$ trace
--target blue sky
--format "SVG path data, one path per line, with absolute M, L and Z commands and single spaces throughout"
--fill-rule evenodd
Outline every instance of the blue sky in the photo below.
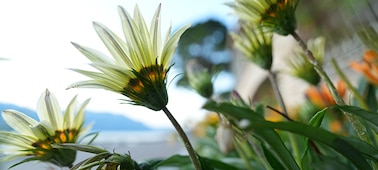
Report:
M 0 1 L 0 20 L 1 24 L 0 31 L 0 57 L 9 59 L 0 63 L 1 86 L 0 91 L 0 102 L 11 103 L 27 107 L 34 110 L 41 93 L 47 88 L 57 96 L 62 108 L 66 107 L 71 98 L 78 94 L 79 100 L 84 101 L 87 97 L 92 99 L 87 108 L 90 110 L 111 112 L 125 115 L 133 119 L 141 121 L 152 127 L 171 127 L 170 123 L 162 112 L 154 112 L 141 107 L 119 104 L 121 96 L 108 91 L 93 89 L 78 89 L 64 90 L 68 85 L 74 82 L 86 79 L 87 78 L 65 68 L 88 68 L 88 61 L 69 42 L 73 42 L 107 52 L 104 46 L 92 27 L 92 21 L 100 22 L 108 27 L 118 35 L 122 34 L 120 22 L 117 10 L 119 4 L 132 14 L 136 1 L 145 19 L 149 23 L 158 4 L 162 2 L 162 32 L 168 28 L 170 24 L 175 28 L 188 23 L 194 23 L 211 18 L 221 19 L 227 23 L 232 23 L 235 19 L 230 13 L 230 8 L 224 5 L 225 0 L 213 0 L 209 1 L 199 0 L 184 1 L 166 0 L 157 1 L 147 0 L 72 0 L 60 1 L 38 0 L 13 0 L 11 1 Z M 179 90 L 171 84 L 168 91 L 170 99 L 168 107 L 179 121 L 183 124 L 197 120 L 204 115 L 200 108 L 204 101 L 194 93 L 186 90 Z M 170 78 L 174 77 L 179 72 L 170 72 Z

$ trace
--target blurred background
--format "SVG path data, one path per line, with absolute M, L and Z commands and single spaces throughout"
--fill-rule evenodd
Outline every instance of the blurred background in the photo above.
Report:
M 273 94 L 269 89 L 266 73 L 256 66 L 247 62 L 234 48 L 229 32 L 238 32 L 237 18 L 231 14 L 233 10 L 224 4 L 231 1 L 216 0 L 212 1 L 195 0 L 182 2 L 171 0 L 152 1 L 142 0 L 86 0 L 76 1 L 70 0 L 58 2 L 43 0 L 30 1 L 22 0 L 0 1 L 0 57 L 8 59 L 0 62 L 0 73 L 2 77 L 2 88 L 0 88 L 0 109 L 14 109 L 24 112 L 36 118 L 34 111 L 40 94 L 47 88 L 57 96 L 63 109 L 74 95 L 79 94 L 79 100 L 84 101 L 87 97 L 92 99 L 87 108 L 87 123 L 94 122 L 93 131 L 101 131 L 95 144 L 117 152 L 126 153 L 130 152 L 132 157 L 138 161 L 159 157 L 165 157 L 175 154 L 186 154 L 185 148 L 179 143 L 171 124 L 162 112 L 156 112 L 143 108 L 119 103 L 123 96 L 102 90 L 86 89 L 78 89 L 64 90 L 69 84 L 87 78 L 65 68 L 86 68 L 88 61 L 69 42 L 73 42 L 107 52 L 93 29 L 92 21 L 103 23 L 118 35 L 123 35 L 117 10 L 117 5 L 123 6 L 130 14 L 137 3 L 148 24 L 158 4 L 162 3 L 162 27 L 163 33 L 171 24 L 174 30 L 190 22 L 193 26 L 183 34 L 173 60 L 175 64 L 169 75 L 169 103 L 168 107 L 195 142 L 194 145 L 200 149 L 202 153 L 216 157 L 224 157 L 215 142 L 214 137 L 218 120 L 201 108 L 206 100 L 189 88 L 184 67 L 191 58 L 209 68 L 216 66 L 224 68 L 214 80 L 215 95 L 219 97 L 226 96 L 233 90 L 238 91 L 245 100 L 260 100 L 260 95 Z M 356 35 L 366 26 L 377 28 L 378 2 L 373 0 L 307 0 L 300 1 L 297 8 L 298 32 L 305 40 L 319 36 L 326 37 L 326 53 L 324 67 L 331 77 L 337 77 L 328 61 L 333 56 L 353 80 L 357 75 L 350 71 L 348 63 L 352 60 L 359 60 L 367 48 Z M 273 71 L 284 72 L 278 75 L 284 99 L 290 107 L 297 107 L 305 98 L 304 92 L 309 85 L 284 73 L 287 66 L 284 61 L 292 56 L 292 47 L 297 46 L 293 38 L 274 35 L 274 54 Z M 19 170 L 33 166 L 46 169 L 59 169 L 50 165 L 32 164 L 28 163 L 13 169 Z M 9 129 L 1 119 L 0 124 L 1 129 Z M 79 154 L 80 158 L 85 158 L 87 154 Z M 14 162 L 2 166 L 7 167 Z M 226 155 L 232 157 L 234 153 Z

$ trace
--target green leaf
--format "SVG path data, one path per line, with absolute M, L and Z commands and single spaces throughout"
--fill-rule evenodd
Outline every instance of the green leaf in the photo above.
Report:
M 361 155 L 360 151 L 358 151 L 362 148 L 358 147 L 359 150 L 352 146 L 340 137 L 325 130 L 309 126 L 304 124 L 293 122 L 274 122 L 260 121 L 256 121 L 251 124 L 246 130 L 254 130 L 256 131 L 267 128 L 272 128 L 284 130 L 289 131 L 303 135 L 308 137 L 314 140 L 325 144 L 329 146 L 347 158 L 359 169 L 371 169 L 370 165 L 368 164 L 366 159 Z M 369 145 L 361 141 L 361 144 L 365 145 Z M 369 158 L 373 156 L 374 155 L 370 155 Z
M 325 108 L 321 110 L 316 113 L 310 120 L 308 124 L 311 126 L 316 127 L 320 127 L 321 124 L 325 114 L 327 110 L 327 108 Z
M 300 134 L 313 140 L 327 145 L 335 150 L 341 154 L 352 162 L 356 168 L 361 169 L 372 169 L 363 155 L 368 155 L 366 158 L 376 158 L 374 155 L 378 152 L 372 153 L 367 151 L 366 148 L 372 147 L 370 145 L 362 141 L 359 143 L 365 147 L 358 147 L 358 150 L 341 137 L 335 134 L 329 132 L 325 130 L 308 125 L 296 122 L 271 122 L 259 119 L 258 117 L 252 115 L 255 115 L 251 110 L 234 106 L 228 103 L 224 103 L 218 104 L 213 102 L 205 104 L 204 108 L 226 114 L 226 115 L 231 116 L 239 120 L 246 119 L 250 122 L 248 125 L 242 127 L 242 129 L 250 131 L 257 133 L 263 130 L 270 129 L 278 129 Z
M 79 151 L 91 153 L 97 154 L 105 152 L 108 152 L 104 149 L 89 145 L 85 145 L 72 143 L 63 143 L 61 144 L 52 144 L 53 148 L 62 149 L 67 149 Z
M 274 169 L 284 169 L 284 168 L 280 162 L 280 161 L 276 159 L 276 158 L 267 147 L 263 144 L 260 146 L 262 146 L 264 154 L 271 167 Z
M 310 120 L 308 124 L 311 126 L 316 127 L 320 127 L 321 124 L 325 114 L 327 110 L 327 108 L 325 108 L 319 111 L 315 114 L 314 115 Z M 310 145 L 309 140 L 309 138 L 305 138 L 305 149 L 302 156 L 301 161 L 302 159 L 302 168 L 304 165 L 304 160 L 305 160 L 308 153 L 309 147 L 310 149 L 309 143 Z
M 239 168 L 237 168 L 231 165 L 218 160 L 208 158 L 204 157 L 200 157 L 201 165 L 202 165 L 202 169 L 211 170 L 209 169 L 220 170 L 226 170 L 224 169 L 231 170 L 239 170 Z
M 72 167 L 71 166 L 71 170 L 78 170 L 87 168 L 89 169 L 99 165 L 103 163 L 100 161 L 103 160 L 112 155 L 112 154 L 108 152 L 105 152 L 97 154 L 95 156 L 88 158 L 78 163 Z
M 191 164 L 191 161 L 189 157 L 187 156 L 178 155 L 174 155 L 166 159 L 161 161 L 152 168 L 155 169 L 153 168 L 163 167 L 180 167 L 186 165 Z
M 275 132 L 273 128 L 268 128 L 264 129 L 261 129 L 253 132 L 257 135 L 267 143 L 268 143 L 275 153 L 278 158 L 282 161 L 286 168 L 294 170 L 295 169 L 299 169 L 299 167 L 291 154 L 283 142 L 279 135 Z M 264 121 L 263 117 L 259 114 L 250 109 L 242 107 L 235 106 L 229 103 L 225 103 L 217 104 L 214 102 L 209 102 L 205 104 L 204 108 L 210 110 L 221 113 L 225 114 L 230 117 L 233 117 L 239 120 L 245 120 L 251 122 L 260 121 Z
M 378 105 L 376 94 L 376 86 L 370 83 L 368 83 L 366 89 L 366 101 L 371 111 L 372 110 L 377 110 L 378 108 L 377 103 Z
M 151 169 L 155 169 L 159 167 L 183 167 L 191 164 L 190 157 L 188 156 L 178 155 L 174 155 L 164 160 L 154 160 L 150 161 L 141 164 L 138 166 L 143 168 L 143 170 Z M 222 162 L 223 161 L 208 158 L 199 156 L 200 161 L 201 163 L 202 169 L 211 170 L 225 170 L 223 169 L 232 170 L 239 170 L 239 169 L 229 164 Z
M 28 158 L 21 161 L 15 164 L 14 164 L 7 169 L 11 169 L 15 167 L 24 163 L 32 161 L 36 161 L 40 159 L 33 157 L 29 158 Z
M 353 114 L 358 116 L 364 119 L 369 122 L 370 122 L 378 127 L 378 114 L 375 112 L 368 111 L 363 109 L 359 107 L 354 106 L 342 105 L 336 105 L 332 107 L 334 107 L 343 110 L 345 112 Z

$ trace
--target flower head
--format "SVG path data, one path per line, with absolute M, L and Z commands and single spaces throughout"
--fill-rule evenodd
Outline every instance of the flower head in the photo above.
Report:
M 295 54 L 291 60 L 288 60 L 291 69 L 289 73 L 303 80 L 312 85 L 317 85 L 320 81 L 321 80 L 319 75 L 316 71 L 311 63 L 306 59 L 306 55 L 302 48 L 296 48 L 295 50 Z M 320 64 L 323 64 L 323 60 L 325 52 L 325 38 L 323 37 L 317 37 L 317 38 L 309 40 L 308 43 L 308 49 L 312 51 L 314 56 Z
M 129 102 L 136 105 L 141 105 L 156 111 L 161 110 L 168 102 L 168 97 L 166 87 L 167 73 L 171 67 L 170 62 L 178 43 L 180 37 L 189 25 L 182 27 L 170 36 L 171 28 L 168 30 L 163 45 L 160 30 L 160 11 L 161 7 L 159 4 L 151 23 L 149 30 L 137 6 L 134 8 L 134 17 L 131 17 L 130 14 L 121 7 L 118 8 L 122 23 L 125 40 L 123 40 L 106 27 L 98 23 L 94 23 L 94 28 L 112 56 L 112 59 L 101 53 L 93 49 L 81 46 L 75 43 L 72 44 L 93 63 L 91 65 L 98 71 L 91 71 L 76 69 L 71 69 L 89 77 L 91 80 L 82 81 L 72 84 L 69 88 L 79 87 L 88 88 L 97 88 L 109 90 L 124 95 L 129 98 Z
M 357 71 L 362 73 L 367 80 L 371 83 L 375 85 L 378 85 L 378 53 L 372 50 L 367 50 L 364 55 L 363 60 L 361 63 L 354 61 L 350 63 L 351 68 Z
M 35 160 L 52 163 L 58 166 L 64 167 L 62 166 L 70 167 L 75 160 L 76 156 L 76 151 L 65 149 L 58 149 L 53 147 L 52 144 L 71 143 L 75 143 L 85 130 L 83 127 L 84 119 L 84 107 L 88 104 L 89 99 L 84 102 L 78 109 L 76 115 L 74 114 L 77 108 L 77 104 L 76 95 L 70 102 L 63 115 L 57 100 L 53 94 L 46 90 L 41 96 L 38 102 L 37 108 L 37 112 L 40 122 L 38 122 L 25 114 L 14 110 L 5 110 L 1 113 L 4 120 L 16 132 L 0 131 L 0 145 L 6 146 L 2 148 L 1 160 L 10 160 L 19 157 L 29 156 L 30 157 L 19 163 Z
M 293 33 L 297 27 L 295 15 L 295 11 L 299 0 L 235 0 L 235 2 L 231 4 L 227 4 L 232 8 L 233 8 L 235 13 L 241 20 L 245 21 L 254 25 L 259 25 L 264 27 L 272 31 L 282 35 L 287 35 Z
M 245 25 L 242 26 L 242 31 L 240 35 L 233 33 L 232 36 L 235 41 L 235 46 L 249 59 L 254 63 L 262 68 L 266 70 L 270 70 L 272 65 L 273 58 L 272 45 L 272 33 L 264 31 L 259 28 L 252 28 L 252 29 Z

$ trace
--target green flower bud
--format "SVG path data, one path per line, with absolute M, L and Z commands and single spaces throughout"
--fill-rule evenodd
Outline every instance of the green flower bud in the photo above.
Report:
M 190 59 L 186 64 L 186 71 L 189 84 L 197 93 L 206 98 L 210 98 L 213 94 L 213 86 L 212 81 L 213 77 L 217 72 L 213 70 L 210 70 L 207 68 L 196 59 Z
M 305 58 L 307 58 L 305 52 L 299 47 L 295 49 L 295 54 L 293 58 L 288 63 L 291 67 L 289 72 L 294 76 L 299 78 L 307 82 L 312 85 L 316 85 L 320 82 L 321 78 L 313 67 L 313 65 Z M 323 37 L 317 37 L 317 38 L 309 40 L 308 43 L 308 49 L 312 51 L 314 56 L 319 62 L 320 65 L 321 63 L 322 65 L 325 51 L 325 38 Z

